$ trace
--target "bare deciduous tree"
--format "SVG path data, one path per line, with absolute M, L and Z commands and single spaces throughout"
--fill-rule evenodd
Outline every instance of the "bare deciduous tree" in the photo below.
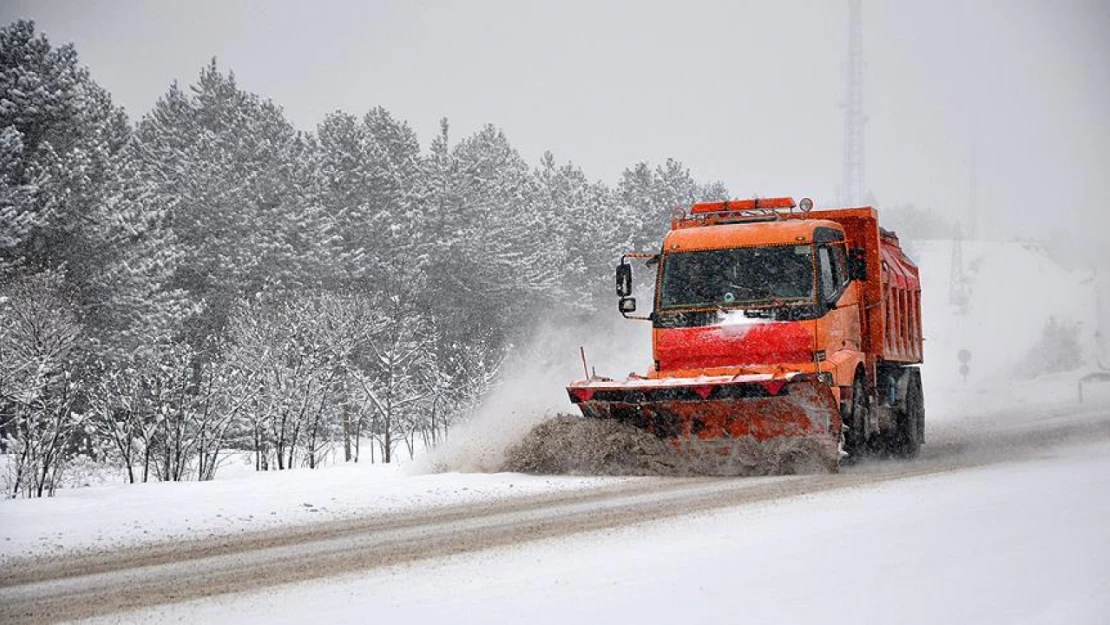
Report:
M 15 279 L 0 286 L 0 383 L 0 429 L 6 450 L 13 460 L 7 489 L 9 496 L 40 496 L 53 494 L 65 465 L 67 446 L 71 444 L 83 417 L 73 410 L 78 393 L 79 351 L 82 339 L 82 330 L 75 307 L 63 290 L 63 278 L 59 273 L 48 271 Z

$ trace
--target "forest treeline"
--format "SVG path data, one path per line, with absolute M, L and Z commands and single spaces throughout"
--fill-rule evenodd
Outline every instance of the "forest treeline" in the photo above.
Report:
M 671 207 L 728 195 L 721 184 L 699 184 L 679 161 L 633 164 L 610 187 L 549 154 L 529 165 L 495 125 L 468 136 L 454 137 L 446 120 L 425 147 L 408 124 L 382 108 L 329 114 L 310 132 L 293 127 L 278 104 L 242 89 L 213 59 L 189 87 L 173 83 L 147 114 L 131 120 L 79 62 L 73 45 L 55 47 L 26 20 L 0 29 L 0 444 L 7 455 L 5 483 L 8 496 L 51 495 L 75 459 L 118 467 L 131 481 L 210 479 L 229 450 L 250 452 L 259 471 L 318 465 L 328 456 L 389 461 L 403 447 L 435 443 L 495 385 L 510 347 L 526 340 L 539 319 L 587 317 L 612 302 L 611 267 L 618 251 L 650 248 L 663 232 Z

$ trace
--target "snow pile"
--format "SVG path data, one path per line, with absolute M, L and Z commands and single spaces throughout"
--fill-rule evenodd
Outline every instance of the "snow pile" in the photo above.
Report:
M 816 438 L 793 438 L 762 442 L 749 437 L 716 442 L 688 441 L 680 449 L 639 428 L 612 420 L 599 420 L 562 414 L 535 426 L 523 440 L 508 451 L 502 470 L 534 474 L 676 476 L 716 475 L 721 476 L 762 476 L 825 472 L 832 460 L 827 457 L 830 450 Z
M 647 432 L 615 421 L 588 419 L 579 416 L 561 415 L 536 425 L 522 441 L 507 452 L 503 470 L 524 473 L 557 474 L 616 475 L 671 475 L 677 471 L 675 453 L 662 440 Z

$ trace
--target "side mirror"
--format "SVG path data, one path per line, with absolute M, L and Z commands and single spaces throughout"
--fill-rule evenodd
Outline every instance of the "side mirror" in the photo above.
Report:
M 620 299 L 618 303 L 618 308 L 622 315 L 635 312 L 636 310 L 636 302 L 635 298 L 625 296 Z
M 850 248 L 848 258 L 848 271 L 850 280 L 855 280 L 866 281 L 868 277 L 866 258 L 866 252 L 864 248 Z
M 616 294 L 622 298 L 628 297 L 632 292 L 632 270 L 631 265 L 623 263 L 616 267 Z

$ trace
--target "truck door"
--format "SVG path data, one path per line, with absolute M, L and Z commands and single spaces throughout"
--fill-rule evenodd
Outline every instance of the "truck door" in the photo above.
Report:
M 818 341 L 820 348 L 826 351 L 827 356 L 832 356 L 835 352 L 845 349 L 859 352 L 861 348 L 860 343 L 861 332 L 858 305 L 857 289 L 851 288 L 851 283 L 848 278 L 846 249 L 843 240 L 819 245 L 817 249 L 817 263 L 820 303 L 826 314 L 822 316 L 818 332 Z

